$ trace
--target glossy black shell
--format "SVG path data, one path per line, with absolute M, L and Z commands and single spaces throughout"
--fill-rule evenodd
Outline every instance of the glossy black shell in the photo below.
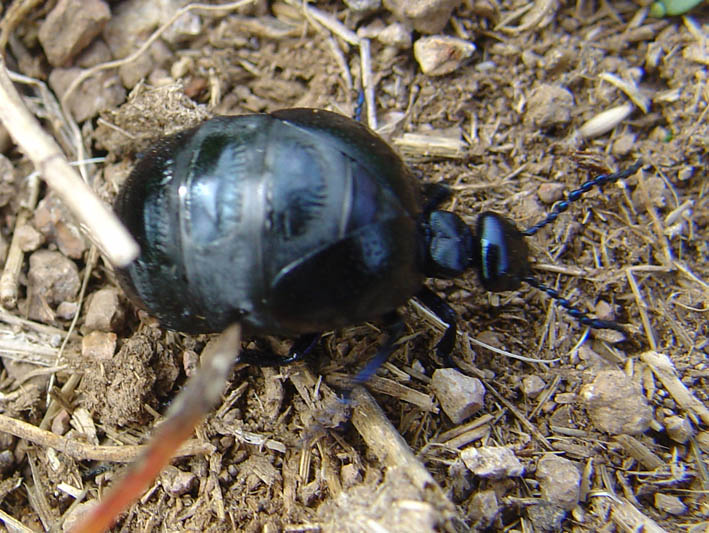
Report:
M 422 287 L 424 254 L 417 225 L 421 212 L 418 187 L 406 166 L 385 142 L 357 121 L 323 110 L 289 109 L 273 113 L 213 118 L 196 127 L 159 140 L 139 161 L 118 196 L 114 209 L 141 245 L 141 257 L 118 274 L 127 292 L 166 327 L 188 333 L 215 332 L 238 320 L 250 331 L 288 336 L 321 331 L 373 319 L 390 312 L 413 296 Z

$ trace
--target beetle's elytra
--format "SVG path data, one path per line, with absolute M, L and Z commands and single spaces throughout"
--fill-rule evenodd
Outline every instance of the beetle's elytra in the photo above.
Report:
M 289 109 L 267 114 L 216 117 L 196 127 L 159 140 L 139 161 L 116 200 L 116 210 L 141 245 L 141 257 L 119 274 L 128 293 L 166 327 L 189 333 L 220 331 L 237 320 L 252 332 L 301 337 L 312 344 L 311 334 L 384 316 L 391 322 L 396 308 L 412 297 L 418 297 L 450 326 L 438 346 L 439 355 L 448 355 L 454 344 L 456 315 L 450 307 L 422 284 L 426 277 L 453 278 L 474 266 L 485 289 L 496 291 L 514 289 L 529 278 L 528 251 L 523 235 L 512 222 L 494 213 L 481 214 L 474 233 L 456 214 L 435 209 L 449 194 L 442 186 L 420 187 L 398 155 L 378 136 L 354 120 L 323 110 Z

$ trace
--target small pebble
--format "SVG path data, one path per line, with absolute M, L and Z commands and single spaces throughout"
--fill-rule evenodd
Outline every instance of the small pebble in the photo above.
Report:
M 468 41 L 454 37 L 444 36 L 431 36 L 418 39 L 414 44 L 414 56 L 424 74 L 431 76 L 439 76 L 451 73 L 457 70 L 465 59 L 470 58 L 476 49 L 475 45 Z
M 557 506 L 539 499 L 539 503 L 527 506 L 525 510 L 527 517 L 533 526 L 534 531 L 547 532 L 558 532 L 562 531 L 562 524 L 566 516 L 566 511 Z
M 102 111 L 115 108 L 124 102 L 126 98 L 126 91 L 120 78 L 112 70 L 105 70 L 95 74 L 81 83 L 68 99 L 68 106 L 74 119 L 78 122 L 82 122 L 97 115 Z M 49 83 L 51 87 L 61 98 L 71 84 L 84 70 L 75 67 L 70 68 L 54 68 L 49 76 Z
M 65 301 L 60 303 L 57 307 L 56 312 L 56 316 L 61 319 L 66 320 L 70 320 L 74 318 L 78 309 L 78 302 L 69 302 Z
M 686 513 L 688 507 L 677 497 L 659 492 L 655 494 L 654 501 L 654 506 L 659 510 L 674 515 L 682 515 Z
M 381 0 L 345 0 L 346 6 L 351 10 L 358 13 L 368 13 L 377 10 L 381 7 Z
M 115 352 L 117 343 L 117 334 L 110 332 L 92 331 L 83 337 L 82 342 L 82 356 L 88 358 L 96 360 L 108 360 L 112 358 Z
M 537 194 L 538 198 L 545 204 L 549 205 L 559 201 L 563 198 L 563 193 L 566 188 L 564 184 L 558 183 L 543 183 L 538 187 Z
M 79 270 L 75 263 L 59 252 L 42 249 L 32 253 L 29 259 L 28 284 L 29 303 L 28 314 L 31 319 L 49 323 L 55 318 L 50 307 L 64 301 L 71 301 L 76 299 L 80 286 Z
M 362 475 L 360 470 L 357 466 L 352 463 L 349 463 L 342 466 L 340 471 L 340 475 L 342 482 L 343 488 L 348 488 L 361 483 L 362 479 Z
M 567 511 L 572 509 L 578 504 L 580 491 L 581 474 L 573 462 L 563 457 L 548 452 L 539 459 L 535 478 L 540 481 L 540 487 L 543 499 Z
M 665 428 L 668 435 L 673 441 L 683 444 L 687 442 L 693 435 L 694 431 L 688 419 L 680 416 L 668 416 L 664 421 Z
M 666 185 L 664 180 L 657 176 L 651 176 L 645 179 L 645 184 L 644 188 L 638 187 L 634 190 L 631 196 L 633 203 L 640 208 L 645 209 L 649 200 L 654 208 L 663 208 L 667 205 L 671 198 L 671 194 Z M 647 197 L 646 195 L 644 191 L 647 191 Z
M 190 491 L 197 486 L 197 479 L 195 474 L 191 472 L 185 472 L 171 465 L 166 467 L 164 471 L 160 475 L 160 482 L 166 492 L 173 497 L 179 497 Z
M 186 377 L 190 377 L 196 373 L 198 368 L 199 362 L 199 355 L 195 351 L 191 350 L 185 350 L 182 357 L 183 369 L 185 373 Z
M 67 63 L 90 43 L 102 30 L 105 24 L 109 21 L 111 14 L 108 4 L 101 0 L 59 0 L 40 26 L 38 37 L 50 64 L 54 66 L 62 66 Z
M 57 414 L 52 421 L 51 428 L 52 432 L 58 435 L 63 435 L 69 430 L 70 426 L 70 415 L 66 410 L 62 409 Z
M 94 330 L 107 332 L 116 331 L 122 326 L 125 317 L 125 313 L 120 298 L 120 291 L 114 287 L 108 287 L 98 290 L 92 294 L 88 303 L 86 316 L 84 326 L 86 330 Z
M 455 424 L 460 423 L 482 408 L 484 403 L 485 391 L 484 387 L 479 379 L 467 376 L 455 369 L 448 368 L 434 370 L 431 383 L 431 389 L 436 396 L 444 411 Z
M 97 507 L 99 503 L 99 499 L 94 499 L 78 504 L 67 511 L 63 518 L 62 529 L 62 533 L 69 533 L 74 530 L 76 525 L 88 514 L 93 511 L 95 507 Z
M 30 252 L 34 251 L 40 247 L 44 241 L 43 235 L 32 226 L 28 224 L 24 224 L 15 230 L 14 238 L 18 240 L 20 248 L 23 252 Z
M 595 314 L 596 318 L 603 320 L 610 321 L 615 321 L 615 313 L 613 307 L 607 302 L 603 300 L 599 300 L 595 307 Z
M 475 527 L 474 530 L 484 530 L 491 527 L 499 513 L 499 504 L 494 490 L 483 490 L 474 494 L 470 500 L 469 508 L 469 516 L 474 522 Z
M 546 383 L 539 376 L 535 375 L 525 376 L 522 380 L 522 385 L 521 389 L 524 395 L 530 398 L 535 398 L 543 391 L 546 386 Z
M 709 454 L 709 431 L 701 431 L 697 433 L 696 440 L 697 444 L 702 451 Z
M 637 139 L 636 135 L 629 133 L 625 133 L 617 137 L 613 143 L 612 148 L 612 153 L 618 156 L 624 156 L 629 154 L 636 146 Z
M 0 474 L 10 472 L 14 465 L 15 460 L 13 452 L 10 450 L 4 450 L 0 452 Z
M 564 87 L 558 85 L 542 84 L 534 89 L 527 100 L 524 121 L 531 126 L 545 130 L 564 127 L 568 125 L 574 105 L 574 99 L 572 93 Z
M 461 458 L 469 470 L 477 476 L 485 478 L 500 479 L 511 477 L 520 477 L 524 472 L 524 468 L 515 455 L 511 448 L 507 447 L 470 447 L 461 451 Z
M 384 28 L 376 37 L 378 41 L 385 45 L 394 47 L 401 50 L 406 50 L 410 49 L 412 42 L 412 37 L 410 32 L 400 23 L 393 23 Z
M 384 0 L 383 3 L 385 8 L 392 12 L 398 19 L 407 24 L 414 27 L 416 31 L 426 34 L 433 34 L 442 31 L 448 23 L 453 11 L 461 4 L 462 0 Z
M 579 396 L 583 402 L 595 427 L 600 431 L 612 434 L 624 434 L 635 435 L 643 433 L 649 426 L 653 416 L 653 412 L 642 393 L 639 386 L 627 377 L 624 372 L 617 370 L 601 370 L 593 382 L 582 387 Z

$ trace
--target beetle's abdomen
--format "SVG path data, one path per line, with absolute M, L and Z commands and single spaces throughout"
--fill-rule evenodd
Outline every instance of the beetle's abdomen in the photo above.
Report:
M 193 129 L 162 140 L 137 165 L 117 201 L 116 210 L 139 240 L 142 256 L 121 274 L 125 285 L 164 326 L 186 332 L 218 331 L 237 319 L 253 330 L 287 335 L 325 329 L 373 318 L 405 302 L 420 286 L 422 278 L 415 220 L 419 210 L 409 173 L 385 143 L 362 128 L 343 125 L 361 150 L 353 152 L 339 137 L 314 125 L 263 115 L 215 118 Z M 367 143 L 388 151 L 403 169 L 385 167 L 380 160 L 366 160 Z

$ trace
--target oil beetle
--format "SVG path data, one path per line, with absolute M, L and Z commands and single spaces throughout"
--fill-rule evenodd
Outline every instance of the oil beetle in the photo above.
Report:
M 248 332 L 298 337 L 288 358 L 246 354 L 246 362 L 263 365 L 284 364 L 298 359 L 310 349 L 322 331 L 384 317 L 390 337 L 363 380 L 388 356 L 403 327 L 395 309 L 414 296 L 448 324 L 436 350 L 447 360 L 456 337 L 456 315 L 452 308 L 423 284 L 425 278 L 454 278 L 474 267 L 485 290 L 498 291 L 517 289 L 524 280 L 545 291 L 583 323 L 596 328 L 617 327 L 614 323 L 591 319 L 531 276 L 525 236 L 534 234 L 590 188 L 632 174 L 639 164 L 622 173 L 600 176 L 572 192 L 568 201 L 557 204 L 545 221 L 523 232 L 497 213 L 481 213 L 473 232 L 457 214 L 437 209 L 450 193 L 439 184 L 420 187 L 398 155 L 384 141 L 359 122 L 331 112 L 309 109 L 288 109 L 266 114 L 218 117 L 159 141 L 140 159 L 117 198 L 115 210 L 141 245 L 142 256 L 118 275 L 128 294 L 166 327 L 188 333 L 215 332 L 238 320 Z

